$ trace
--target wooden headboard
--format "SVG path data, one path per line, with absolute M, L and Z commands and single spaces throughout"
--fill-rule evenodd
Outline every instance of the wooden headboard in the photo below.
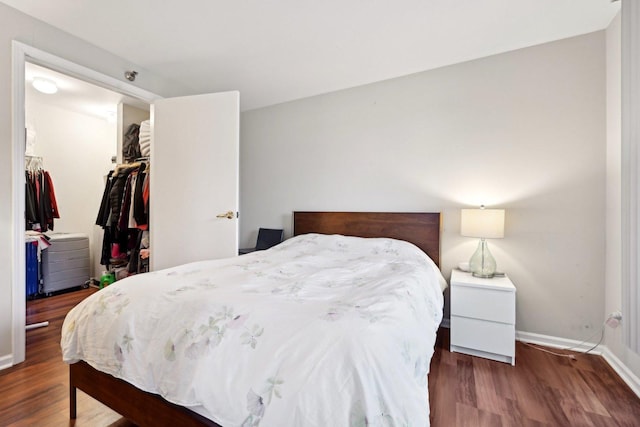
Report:
M 308 233 L 331 234 L 338 234 L 361 237 L 387 237 L 406 241 L 414 244 L 424 251 L 440 267 L 440 213 L 400 213 L 346 212 L 314 212 L 294 211 L 293 216 L 293 236 Z

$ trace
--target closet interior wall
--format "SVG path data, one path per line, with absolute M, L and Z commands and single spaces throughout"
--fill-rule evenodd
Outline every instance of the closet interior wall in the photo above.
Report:
M 41 158 L 45 168 L 49 171 L 54 180 L 60 218 L 55 220 L 54 232 L 77 233 L 85 233 L 90 238 L 90 260 L 92 268 L 92 277 L 100 274 L 99 256 L 101 242 L 101 229 L 95 225 L 95 212 L 100 203 L 104 181 L 104 176 L 112 166 L 111 159 L 116 155 L 117 139 L 117 123 L 108 121 L 102 118 L 76 112 L 56 105 L 54 97 L 48 102 L 44 102 L 27 91 L 25 99 L 25 111 L 27 127 L 35 136 L 36 141 L 32 154 Z
M 117 120 L 117 127 L 118 125 L 117 134 L 117 163 L 119 164 L 123 163 L 123 142 L 124 136 L 129 128 L 133 124 L 139 124 L 145 120 L 149 120 L 150 116 L 149 110 L 145 110 L 123 103 L 118 103 Z

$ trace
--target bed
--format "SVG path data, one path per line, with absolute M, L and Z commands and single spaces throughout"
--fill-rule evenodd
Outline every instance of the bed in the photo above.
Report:
M 436 265 L 439 261 L 440 214 L 424 213 L 294 212 L 294 238 L 266 251 L 235 258 L 188 264 L 123 280 L 95 294 L 74 308 L 65 319 L 62 338 L 63 358 L 70 366 L 70 417 L 76 417 L 76 389 L 80 389 L 140 426 L 197 426 L 396 425 L 429 423 L 427 376 L 436 331 L 441 319 L 443 280 Z

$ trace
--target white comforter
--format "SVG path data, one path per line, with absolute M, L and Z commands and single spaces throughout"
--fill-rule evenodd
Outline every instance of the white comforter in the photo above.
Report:
M 272 249 L 234 258 L 193 263 L 128 278 L 97 292 L 74 308 L 65 319 L 61 342 L 64 362 L 72 363 L 82 359 L 99 370 L 121 378 L 143 390 L 162 395 L 166 400 L 188 407 L 203 407 L 210 418 L 224 426 L 427 426 L 429 422 L 427 375 L 434 347 L 435 333 L 442 317 L 442 276 L 433 262 L 416 247 L 408 243 L 390 239 L 369 239 L 311 234 L 293 238 Z

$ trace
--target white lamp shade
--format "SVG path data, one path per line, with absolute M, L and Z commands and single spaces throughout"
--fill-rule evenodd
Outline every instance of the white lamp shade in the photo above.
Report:
M 504 219 L 505 211 L 502 209 L 461 209 L 461 235 L 466 237 L 489 238 L 504 238 Z

